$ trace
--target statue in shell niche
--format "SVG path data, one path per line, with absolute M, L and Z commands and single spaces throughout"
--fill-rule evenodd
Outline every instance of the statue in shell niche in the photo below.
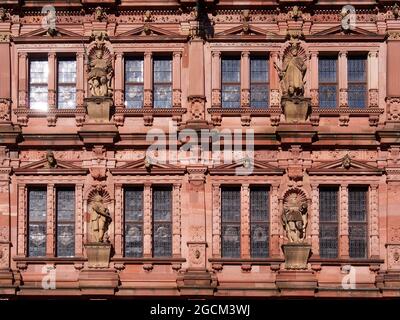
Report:
M 108 123 L 110 119 L 110 111 L 113 104 L 113 99 L 112 80 L 114 76 L 114 72 L 112 60 L 112 54 L 109 43 L 105 41 L 108 39 L 106 34 L 102 32 L 98 32 L 92 35 L 94 42 L 91 46 L 88 52 L 88 58 L 86 62 L 87 80 L 88 78 L 89 97 L 85 99 L 86 103 L 89 121 L 93 122 Z
M 300 243 L 304 242 L 306 234 L 307 220 L 307 208 L 308 210 L 307 200 L 305 196 L 301 191 L 296 189 L 289 193 L 287 195 L 284 200 L 283 209 L 282 220 L 285 232 L 288 239 L 290 243 Z
M 282 223 L 289 243 L 283 245 L 282 248 L 284 252 L 286 269 L 306 269 L 309 256 L 311 252 L 311 245 L 305 242 L 308 217 L 308 207 L 307 198 L 304 192 L 298 188 L 294 188 L 287 191 L 284 196 L 283 201 Z
M 281 67 L 274 63 L 274 66 L 277 71 L 280 80 L 281 94 L 281 103 L 285 116 L 287 122 L 302 122 L 306 121 L 309 113 L 310 98 L 304 98 L 305 86 L 305 79 L 304 79 L 307 69 L 307 55 L 297 36 L 290 35 L 291 39 L 283 52 L 283 59 Z
M 93 195 L 89 205 L 90 223 L 90 228 L 89 237 L 92 242 L 99 243 L 103 243 L 108 242 L 108 236 L 107 234 L 108 228 L 112 220 L 109 210 L 105 203 L 106 201 L 104 195 L 97 193 Z

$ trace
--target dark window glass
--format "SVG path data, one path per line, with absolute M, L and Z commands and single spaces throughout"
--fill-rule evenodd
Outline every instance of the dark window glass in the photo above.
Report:
M 29 106 L 31 109 L 46 110 L 48 109 L 48 61 L 43 59 L 30 59 L 29 64 Z
M 349 56 L 348 59 L 348 104 L 350 108 L 365 108 L 367 103 L 367 73 L 366 69 L 367 61 L 366 57 L 360 56 Z
M 155 57 L 153 61 L 153 102 L 155 108 L 168 108 L 172 107 L 172 59 L 169 57 Z
M 28 256 L 46 256 L 46 240 L 47 202 L 47 193 L 46 188 L 33 188 L 28 191 Z
M 240 108 L 240 88 L 241 90 L 240 81 L 240 57 L 223 57 L 222 60 L 222 107 L 227 108 Z
M 231 188 L 225 187 L 221 189 L 221 202 L 222 234 L 221 238 L 222 246 L 222 257 L 235 258 L 240 257 L 240 221 L 241 219 L 240 214 L 241 212 L 240 187 Z
M 264 258 L 268 256 L 269 252 L 269 191 L 265 188 L 250 188 L 250 217 L 251 239 L 251 257 L 256 258 Z
M 76 63 L 75 59 L 59 59 L 58 62 L 57 93 L 57 107 L 60 109 L 70 109 L 75 108 L 76 102 Z
M 338 258 L 338 187 L 321 187 L 319 191 L 319 234 L 320 256 L 323 258 Z
M 125 189 L 124 196 L 125 230 L 125 257 L 143 257 L 143 188 L 128 188 L 130 189 Z
M 254 108 L 264 108 L 268 107 L 269 99 L 269 60 L 265 57 L 251 57 L 250 62 L 251 75 L 250 78 L 250 106 Z
M 320 57 L 319 60 L 318 72 L 319 76 L 319 106 L 322 108 L 337 108 L 337 87 L 338 89 L 337 80 L 337 57 Z
M 127 58 L 125 61 L 125 104 L 126 108 L 139 108 L 143 107 L 143 96 L 144 98 L 143 90 L 143 58 Z
M 368 187 L 349 187 L 349 200 L 348 204 L 349 224 L 349 256 L 352 258 L 367 258 L 368 242 L 367 220 L 368 206 L 367 208 Z
M 56 207 L 57 213 L 57 256 L 62 257 L 73 257 L 75 254 L 75 193 L 74 189 L 57 189 L 57 197 L 56 201 L 57 205 Z
M 152 200 L 153 208 L 153 257 L 168 257 L 172 256 L 172 191 L 171 187 L 155 187 L 153 190 L 153 202 Z

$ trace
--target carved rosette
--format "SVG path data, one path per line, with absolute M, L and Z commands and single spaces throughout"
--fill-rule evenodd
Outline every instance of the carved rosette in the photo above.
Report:
M 400 97 L 389 97 L 386 99 L 387 105 L 387 111 L 388 109 L 387 115 L 387 119 L 391 121 L 399 121 L 400 119 Z
M 379 98 L 378 89 L 369 89 L 369 107 L 372 108 L 377 108 L 379 105 Z
M 205 100 L 206 100 L 204 96 L 189 96 L 188 99 L 190 110 L 191 120 L 204 120 L 205 118 Z
M 10 121 L 10 109 L 11 101 L 8 99 L 0 98 L 0 120 L 6 121 Z
M 349 107 L 348 106 L 348 90 L 344 88 L 341 88 L 339 91 L 339 106 L 345 108 Z
M 213 89 L 212 92 L 212 106 L 213 108 L 217 108 L 221 107 L 221 90 L 219 89 Z

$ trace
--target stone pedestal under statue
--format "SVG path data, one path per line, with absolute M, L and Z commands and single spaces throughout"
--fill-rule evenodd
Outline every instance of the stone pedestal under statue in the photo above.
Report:
M 111 254 L 111 244 L 107 243 L 98 243 L 94 242 L 92 243 L 88 243 L 84 245 L 84 246 L 86 250 L 88 261 L 88 268 L 108 268 Z
M 289 123 L 298 122 L 305 122 L 309 116 L 311 99 L 302 97 L 295 97 L 283 96 L 281 99 L 281 103 L 285 117 L 285 121 Z
M 290 243 L 282 245 L 282 249 L 284 253 L 285 259 L 285 268 L 289 270 L 302 270 L 307 269 L 307 265 L 311 252 L 311 245 L 303 243 Z
M 87 109 L 87 113 L 89 122 L 100 123 L 105 123 L 109 122 L 111 113 L 111 109 L 113 105 L 113 101 L 111 97 L 92 97 L 85 99 L 85 104 Z

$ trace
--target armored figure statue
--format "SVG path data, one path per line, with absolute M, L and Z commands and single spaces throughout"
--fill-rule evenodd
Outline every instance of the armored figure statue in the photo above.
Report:
M 112 96 L 111 84 L 111 80 L 113 75 L 113 70 L 112 66 L 111 59 L 104 56 L 104 46 L 101 44 L 96 47 L 94 54 L 94 57 L 91 57 L 88 67 L 88 79 L 90 91 L 92 96 L 97 97 L 108 97 Z
M 303 201 L 297 193 L 291 193 L 287 198 L 284 207 L 282 216 L 282 220 L 283 226 L 286 232 L 287 237 L 291 243 L 300 243 L 305 240 L 307 223 L 307 203 Z
M 283 96 L 296 97 L 304 97 L 304 85 L 305 83 L 304 78 L 307 68 L 305 63 L 303 57 L 299 56 L 299 45 L 297 42 L 291 44 L 288 52 L 284 58 L 282 68 L 280 68 L 275 62 L 273 66 L 277 69 L 280 80 L 282 93 Z
M 102 196 L 100 194 L 96 194 L 91 204 L 90 213 L 90 230 L 91 234 L 90 234 L 92 241 L 97 242 L 104 242 L 104 237 L 108 229 L 108 227 L 112 220 L 109 211 L 104 204 Z

